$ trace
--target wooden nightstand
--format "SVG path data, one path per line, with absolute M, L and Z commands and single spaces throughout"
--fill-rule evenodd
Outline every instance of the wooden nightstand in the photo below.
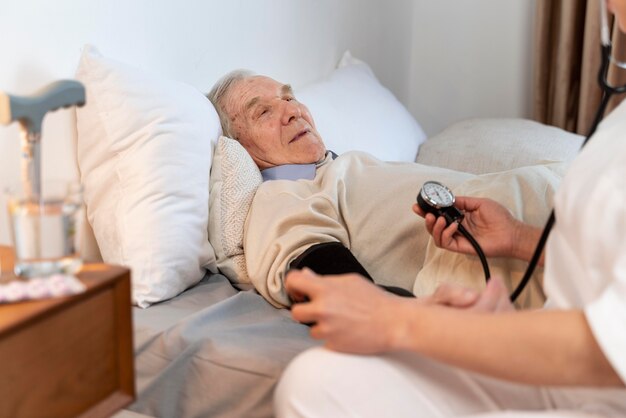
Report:
M 130 271 L 125 268 L 100 264 L 86 265 L 78 276 L 87 287 L 87 291 L 76 296 L 0 305 L 0 417 L 108 417 L 131 402 L 135 398 L 130 289 Z M 0 246 L 0 258 L 3 274 L 0 281 L 12 280 L 13 253 L 11 248 Z

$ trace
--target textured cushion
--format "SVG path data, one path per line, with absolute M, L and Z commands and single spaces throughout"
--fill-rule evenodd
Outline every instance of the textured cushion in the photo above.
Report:
M 356 150 L 367 152 L 384 161 L 414 161 L 419 147 L 426 137 L 422 129 L 413 117 L 388 89 L 381 85 L 368 65 L 352 57 L 347 51 L 337 69 L 325 79 L 296 90 L 296 98 L 310 109 L 318 129 L 328 149 L 340 154 L 347 151 Z
M 216 270 L 215 256 L 207 238 L 209 178 L 211 159 L 211 142 L 218 139 L 220 131 L 219 121 L 213 106 L 200 92 L 186 84 L 153 76 L 103 57 L 90 46 L 83 52 L 76 77 L 86 85 L 87 105 L 77 110 L 78 143 L 77 152 L 82 183 L 84 187 L 88 218 L 105 262 L 129 266 L 132 271 L 133 302 L 141 307 L 173 297 L 202 278 L 206 268 Z
M 216 254 L 218 269 L 233 282 L 242 285 L 250 284 L 246 268 L 243 245 L 244 226 L 251 202 L 257 189 L 262 182 L 262 176 L 257 166 L 247 152 L 237 141 L 222 136 L 219 140 L 213 158 L 210 182 L 209 228 L 208 235 Z
M 453 124 L 437 135 L 430 138 L 420 147 L 416 162 L 470 173 L 481 174 L 502 171 L 520 167 L 552 162 L 571 161 L 579 151 L 583 138 L 558 128 L 523 119 L 472 119 Z

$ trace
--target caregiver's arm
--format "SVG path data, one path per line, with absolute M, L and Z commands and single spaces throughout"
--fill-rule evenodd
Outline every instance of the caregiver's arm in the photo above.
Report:
M 507 208 L 490 199 L 458 196 L 454 205 L 464 213 L 463 225 L 474 237 L 478 241 L 486 255 L 492 257 L 511 257 L 529 261 L 533 254 L 542 230 L 526 224 L 514 218 Z M 455 222 L 446 228 L 445 218 L 423 213 L 416 203 L 413 207 L 414 212 L 425 218 L 425 224 L 428 231 L 433 237 L 434 243 L 439 247 L 452 251 L 467 254 L 475 254 L 475 251 L 471 245 L 461 234 L 457 234 L 458 226 Z M 543 253 L 538 263 L 543 266 Z
M 545 385 L 620 386 L 624 385 L 607 360 L 595 340 L 582 311 L 578 310 L 561 311 L 551 310 L 524 311 L 494 314 L 483 314 L 441 307 L 423 307 L 413 306 L 397 327 L 392 349 L 414 351 L 459 367 L 500 378 L 528 384 Z
M 598 347 L 582 311 L 532 311 L 487 313 L 424 303 L 420 300 L 399 298 L 385 293 L 354 275 L 320 277 L 306 271 L 290 273 L 286 284 L 290 291 L 296 291 L 308 296 L 310 302 L 294 305 L 292 315 L 299 321 L 316 323 L 311 329 L 312 337 L 325 340 L 328 347 L 337 351 L 368 354 L 396 351 L 412 351 L 458 367 L 516 382 L 546 385 L 617 386 L 624 385 Z

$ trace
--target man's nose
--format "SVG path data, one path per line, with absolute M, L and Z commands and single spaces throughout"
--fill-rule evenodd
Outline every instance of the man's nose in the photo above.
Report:
M 287 124 L 294 120 L 301 118 L 301 110 L 297 103 L 293 101 L 285 101 L 284 109 L 283 114 L 283 124 Z

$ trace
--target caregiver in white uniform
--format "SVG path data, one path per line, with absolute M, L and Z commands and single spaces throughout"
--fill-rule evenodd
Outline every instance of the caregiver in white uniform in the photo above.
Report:
M 544 282 L 548 300 L 546 308 L 538 311 L 516 311 L 511 307 L 504 284 L 495 277 L 481 294 L 454 286 L 443 286 L 432 297 L 414 300 L 396 297 L 353 275 L 320 277 L 309 271 L 291 272 L 285 286 L 293 295 L 306 295 L 310 301 L 293 306 L 292 315 L 297 321 L 313 323 L 311 336 L 325 340 L 325 348 L 314 348 L 293 359 L 276 389 L 276 412 L 279 417 L 459 417 L 626 417 L 626 101 L 603 121 L 589 144 L 571 166 L 555 199 L 556 223 L 546 246 Z M 512 218 L 506 210 L 490 200 L 459 197 L 456 205 L 466 213 L 464 223 L 491 257 L 512 256 L 528 260 L 541 232 Z M 446 228 L 445 221 L 428 214 L 425 224 L 438 246 L 454 251 L 471 252 L 469 244 L 456 233 L 456 224 Z M 609 9 L 615 14 L 621 30 L 626 32 L 626 0 L 608 0 Z

